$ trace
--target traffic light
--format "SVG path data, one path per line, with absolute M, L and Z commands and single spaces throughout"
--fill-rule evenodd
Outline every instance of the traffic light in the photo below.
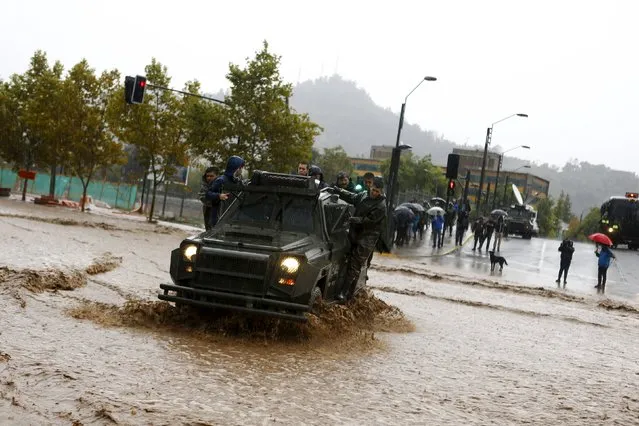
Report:
M 125 79 L 125 100 L 127 104 L 131 104 L 132 102 L 132 98 L 135 79 L 135 78 L 130 76 L 126 76 Z
M 453 196 L 454 196 L 455 192 L 455 188 L 456 184 L 454 180 L 452 179 L 450 179 L 448 183 L 448 195 Z
M 134 82 L 131 103 L 138 104 L 143 103 L 145 88 L 146 88 L 146 81 L 147 81 L 146 77 L 137 75 Z

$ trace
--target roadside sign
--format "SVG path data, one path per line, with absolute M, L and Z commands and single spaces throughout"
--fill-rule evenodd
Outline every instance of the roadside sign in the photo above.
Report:
M 18 171 L 18 176 L 23 179 L 30 180 L 35 180 L 36 172 L 34 171 L 29 171 L 22 169 Z

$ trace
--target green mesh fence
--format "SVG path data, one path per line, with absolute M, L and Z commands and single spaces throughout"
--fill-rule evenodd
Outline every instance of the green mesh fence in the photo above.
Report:
M 137 185 L 124 184 L 99 181 L 92 181 L 87 188 L 87 195 L 91 196 L 94 200 L 99 200 L 108 204 L 112 207 L 129 210 L 133 209 L 135 205 L 137 194 Z M 56 198 L 64 198 L 75 201 L 80 201 L 83 191 L 82 184 L 79 178 L 66 176 L 56 176 L 56 187 L 55 194 Z M 17 173 L 9 169 L 2 168 L 0 171 L 0 187 L 10 187 L 14 193 L 20 193 L 22 190 L 23 180 L 17 177 Z M 50 175 L 46 173 L 37 173 L 35 181 L 29 181 L 27 188 L 27 192 L 31 194 L 41 195 L 45 195 L 49 193 Z

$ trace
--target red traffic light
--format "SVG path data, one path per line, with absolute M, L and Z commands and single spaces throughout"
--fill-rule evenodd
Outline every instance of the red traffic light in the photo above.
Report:
M 132 95 L 131 99 L 131 103 L 135 104 L 139 104 L 143 103 L 146 84 L 146 77 L 139 75 L 135 77 L 135 84 Z
M 454 180 L 450 180 L 448 184 L 448 188 L 452 190 L 456 189 L 455 188 L 455 182 Z

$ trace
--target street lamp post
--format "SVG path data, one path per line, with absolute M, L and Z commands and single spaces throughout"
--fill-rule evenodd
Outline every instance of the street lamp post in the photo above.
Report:
M 494 190 L 493 202 L 492 207 L 493 211 L 495 209 L 497 193 L 497 191 L 499 180 L 500 171 L 503 160 L 503 155 L 506 153 L 519 148 L 530 149 L 530 146 L 525 145 L 522 145 L 515 147 L 505 151 L 500 154 L 496 176 L 496 180 Z
M 397 195 L 397 184 L 401 150 L 413 148 L 409 145 L 400 145 L 401 134 L 403 126 L 406 103 L 409 96 L 425 81 L 436 81 L 436 77 L 426 76 L 419 83 L 419 84 L 407 94 L 401 108 L 397 135 L 396 144 L 392 151 L 391 162 L 389 172 L 389 188 L 387 192 L 389 196 L 387 202 L 388 217 L 390 217 L 394 208 Z
M 477 197 L 476 205 L 477 215 L 480 211 L 481 199 L 481 193 L 483 186 L 485 175 L 485 171 L 487 159 L 488 147 L 491 142 L 493 128 L 495 124 L 516 116 L 521 117 L 528 117 L 528 114 L 519 113 L 521 114 L 513 114 L 509 116 L 495 122 L 491 124 L 491 125 L 487 130 L 481 170 L 479 186 L 479 191 Z M 487 194 L 487 200 L 489 195 Z

